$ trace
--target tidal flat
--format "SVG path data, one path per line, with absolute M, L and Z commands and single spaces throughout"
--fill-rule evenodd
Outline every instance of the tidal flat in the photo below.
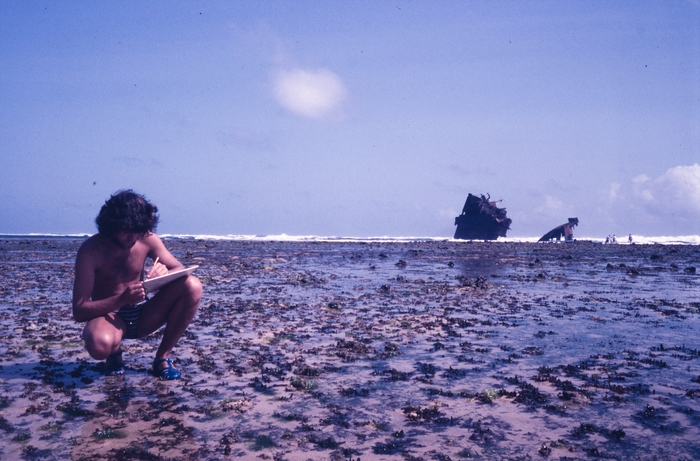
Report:
M 104 377 L 104 363 L 91 359 L 81 346 L 82 325 L 71 318 L 71 302 L 74 258 L 82 239 L 64 238 L 0 238 L 0 458 L 11 460 L 221 460 L 236 459 L 301 460 L 522 460 L 545 459 L 700 460 L 700 273 L 699 245 L 606 245 L 582 241 L 570 243 L 520 243 L 447 241 L 387 242 L 273 242 L 169 239 L 165 244 L 184 265 L 200 264 L 195 273 L 205 285 L 201 308 L 171 357 L 184 378 L 174 382 L 159 381 L 148 372 L 162 333 L 124 342 L 125 376 Z

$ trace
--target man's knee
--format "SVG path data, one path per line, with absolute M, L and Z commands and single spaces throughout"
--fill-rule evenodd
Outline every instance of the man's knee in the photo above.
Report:
M 91 357 L 97 360 L 102 360 L 112 353 L 115 343 L 119 343 L 115 339 L 113 335 L 102 333 L 96 334 L 84 335 L 83 338 L 85 342 L 85 346 L 87 351 Z
M 117 330 L 108 329 L 100 326 L 98 322 L 90 321 L 86 326 L 82 335 L 85 345 L 87 351 L 91 357 L 97 360 L 102 360 L 112 353 L 115 348 L 121 341 L 121 336 Z
M 196 277 L 192 276 L 188 276 L 185 281 L 185 289 L 187 293 L 195 302 L 199 302 L 201 298 L 203 288 L 200 280 Z

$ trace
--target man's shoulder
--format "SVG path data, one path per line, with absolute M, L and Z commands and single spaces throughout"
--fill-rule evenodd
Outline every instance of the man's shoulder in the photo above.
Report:
M 82 267 L 88 267 L 97 265 L 102 258 L 102 254 L 104 253 L 104 247 L 101 236 L 99 234 L 95 234 L 83 242 L 78 250 L 76 257 L 76 264 Z
M 95 234 L 84 241 L 81 245 L 78 250 L 78 257 L 87 257 L 94 258 L 105 251 L 104 237 L 99 234 Z
M 100 234 L 94 234 L 85 240 L 81 245 L 79 249 L 79 251 L 83 251 L 95 249 L 97 246 L 101 245 L 101 238 Z
M 157 245 L 161 245 L 163 244 L 161 239 L 156 233 L 152 232 L 151 232 L 141 239 L 141 242 L 150 248 L 152 248 Z

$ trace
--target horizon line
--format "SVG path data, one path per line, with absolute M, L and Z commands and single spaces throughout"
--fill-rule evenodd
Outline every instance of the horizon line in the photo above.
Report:
M 442 236 L 367 236 L 363 237 L 355 236 L 326 236 L 309 234 L 305 235 L 271 234 L 179 234 L 165 233 L 157 235 L 164 239 L 220 240 L 239 241 L 324 241 L 328 242 L 337 241 L 354 241 L 385 242 L 396 241 L 400 242 L 417 241 L 430 241 L 481 242 L 481 239 L 468 240 Z M 646 244 L 700 244 L 700 235 L 658 236 L 647 236 L 632 234 L 633 243 Z M 87 238 L 96 233 L 0 233 L 0 238 Z M 500 237 L 495 240 L 486 240 L 486 242 L 516 243 L 521 242 L 528 243 L 532 242 L 537 243 L 540 237 L 523 236 L 521 237 Z M 587 241 L 604 243 L 606 238 L 596 237 L 577 237 L 573 241 Z M 622 237 L 615 244 L 629 245 L 627 237 Z

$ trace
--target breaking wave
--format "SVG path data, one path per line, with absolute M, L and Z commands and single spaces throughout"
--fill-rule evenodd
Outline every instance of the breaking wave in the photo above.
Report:
M 337 236 L 295 235 L 278 234 L 274 235 L 253 235 L 231 234 L 224 235 L 208 234 L 158 234 L 165 239 L 201 240 L 254 241 L 316 242 L 409 242 L 422 241 L 426 242 L 433 241 L 467 241 L 461 240 L 456 240 L 450 237 L 388 236 L 359 237 Z M 700 235 L 672 236 L 645 236 L 632 234 L 633 244 L 689 245 L 700 245 Z M 0 234 L 0 238 L 23 238 L 27 239 L 52 238 L 86 238 L 92 234 L 86 233 L 56 234 L 48 233 L 30 233 L 28 234 Z M 531 243 L 536 243 L 540 237 L 507 237 L 500 238 L 492 243 L 516 243 L 520 242 Z M 606 239 L 595 237 L 581 237 L 574 240 L 581 241 L 590 241 L 598 243 L 604 243 Z M 622 236 L 618 239 L 617 244 L 628 245 L 628 236 Z

